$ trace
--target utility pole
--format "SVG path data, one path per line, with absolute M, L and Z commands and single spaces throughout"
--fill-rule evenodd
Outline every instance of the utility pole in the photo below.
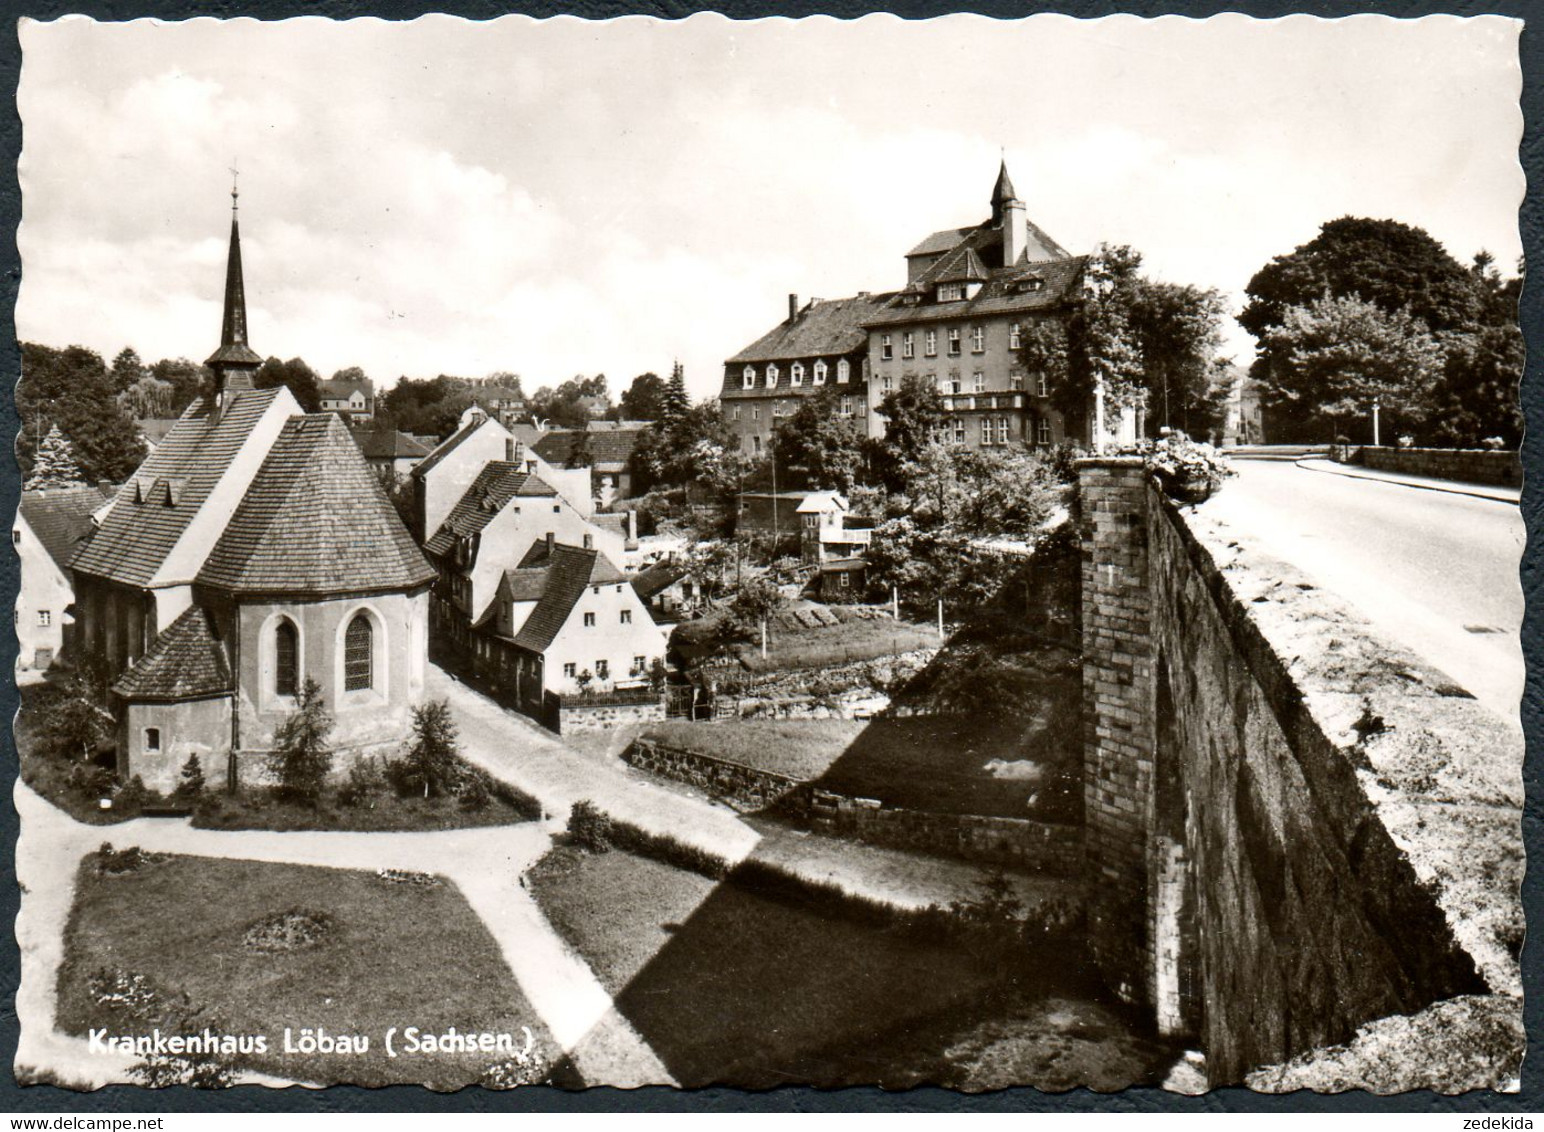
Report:
M 944 603 L 941 597 L 938 599 L 937 628 L 940 641 L 944 640 Z
M 892 616 L 894 620 L 899 620 L 898 599 L 898 586 L 892 585 Z
M 1379 400 L 1375 398 L 1372 403 L 1372 415 L 1373 447 L 1380 447 L 1380 404 Z

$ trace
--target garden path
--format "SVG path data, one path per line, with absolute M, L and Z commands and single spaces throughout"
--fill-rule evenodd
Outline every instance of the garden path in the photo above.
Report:
M 236 831 L 196 829 L 187 820 L 137 819 L 102 828 L 77 822 L 18 781 L 15 794 L 23 832 L 18 844 L 18 873 L 27 893 L 16 927 L 24 961 L 16 1008 L 23 1024 L 17 1065 L 47 1066 L 68 1080 L 102 1084 L 123 1080 L 130 1061 L 89 1053 L 86 1042 L 56 1030 L 57 976 L 80 857 L 107 839 L 120 848 L 134 844 L 149 851 L 351 869 L 393 868 L 439 874 L 453 880 L 493 936 L 523 992 L 585 1079 L 624 1086 L 670 1082 L 669 1074 L 643 1040 L 619 1014 L 587 965 L 560 940 L 518 879 L 550 847 L 552 827 L 535 824 L 429 832 L 389 833 Z

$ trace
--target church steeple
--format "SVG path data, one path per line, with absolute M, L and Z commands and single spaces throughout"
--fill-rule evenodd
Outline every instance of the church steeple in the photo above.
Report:
M 1002 219 L 1002 213 L 1004 205 L 1010 202 L 1019 203 L 1017 195 L 1006 166 L 1005 155 L 1000 166 L 1000 171 L 993 192 L 991 200 L 994 222 L 1000 223 Z
M 232 215 L 220 346 L 205 362 L 214 372 L 216 400 L 223 404 L 226 390 L 253 389 L 253 376 L 264 360 L 247 344 L 247 325 L 238 218 L 238 190 L 233 181 L 232 191 Z

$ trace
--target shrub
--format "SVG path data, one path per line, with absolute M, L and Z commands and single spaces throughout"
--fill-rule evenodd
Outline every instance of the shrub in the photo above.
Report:
M 151 797 L 151 793 L 138 775 L 133 775 L 130 780 L 119 789 L 114 797 L 114 807 L 121 811 L 136 812 L 144 806 Z
M 404 782 L 410 779 L 416 782 L 424 797 L 441 797 L 458 792 L 465 768 L 459 757 L 458 732 L 447 701 L 442 699 L 415 706 L 412 715 L 412 736 L 402 761 L 406 766 Z
M 588 799 L 575 802 L 571 808 L 566 830 L 574 843 L 591 852 L 604 853 L 611 848 L 614 829 L 613 819 Z
M 1209 444 L 1193 442 L 1183 432 L 1175 431 L 1154 444 L 1143 453 L 1146 467 L 1157 478 L 1168 495 L 1183 498 L 1193 493 L 1204 495 L 1215 491 L 1227 477 L 1234 474 L 1227 459 Z
M 280 797 L 314 807 L 320 800 L 325 782 L 332 763 L 332 753 L 327 743 L 334 721 L 323 705 L 320 687 L 314 679 L 307 678 L 301 690 L 296 711 L 283 721 L 275 734 L 274 747 L 268 757 L 270 769 L 278 783 L 277 792 Z
M 115 775 L 109 770 L 93 763 L 71 763 L 67 778 L 69 788 L 85 799 L 93 801 L 112 794 L 115 786 Z
M 487 808 L 491 802 L 492 796 L 486 775 L 474 769 L 464 777 L 459 794 L 459 804 L 462 809 L 471 812 L 478 812 Z
M 375 758 L 361 758 L 351 764 L 344 781 L 337 789 L 337 800 L 341 805 L 349 807 L 369 806 L 386 787 L 386 778 Z
M 199 757 L 196 752 L 191 754 L 182 767 L 179 783 L 173 796 L 182 800 L 196 800 L 204 793 L 206 785 Z
M 130 1068 L 129 1073 L 147 1088 L 160 1088 L 176 1085 L 205 1089 L 231 1087 L 236 1082 L 236 1069 L 229 1059 L 217 1053 L 200 1051 L 172 1054 L 153 1053 Z M 207 1009 L 185 1006 L 164 1020 L 159 1028 L 171 1034 L 199 1035 L 206 1029 L 215 1034 L 222 1033 L 223 1028 Z

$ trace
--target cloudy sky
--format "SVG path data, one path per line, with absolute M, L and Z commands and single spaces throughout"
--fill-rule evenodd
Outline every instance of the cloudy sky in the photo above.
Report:
M 832 297 L 904 283 L 903 253 L 929 231 L 983 220 L 1001 151 L 1032 219 L 1076 253 L 1103 241 L 1133 244 L 1156 276 L 1221 288 L 1235 305 L 1252 272 L 1341 214 L 1390 217 L 1425 227 L 1463 261 L 1484 247 L 1510 269 L 1521 252 L 1517 22 L 1494 18 L 1312 20 L 1068 18 L 733 22 L 709 14 L 678 22 L 502 19 L 485 25 L 452 19 L 102 24 L 79 18 L 22 25 L 23 212 L 18 330 L 23 340 L 201 359 L 217 345 L 232 162 L 238 163 L 251 344 L 264 355 L 301 356 L 324 374 L 357 363 L 385 386 L 402 374 L 520 372 L 528 387 L 603 371 L 614 388 L 681 357 L 695 395 L 716 390 L 723 360 L 782 318 L 788 293 Z M 1247 359 L 1252 340 L 1232 326 L 1228 351 Z

